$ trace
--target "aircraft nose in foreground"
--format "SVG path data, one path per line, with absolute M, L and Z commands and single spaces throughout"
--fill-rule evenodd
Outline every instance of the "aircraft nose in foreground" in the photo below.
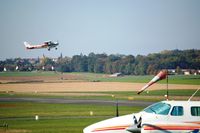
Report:
M 94 124 L 87 127 L 82 131 L 85 133 L 131 133 L 125 129 L 127 129 L 127 128 L 131 126 L 134 122 L 132 118 L 133 114 L 132 114 L 130 115 L 129 115 L 118 117 L 113 118 L 99 122 Z

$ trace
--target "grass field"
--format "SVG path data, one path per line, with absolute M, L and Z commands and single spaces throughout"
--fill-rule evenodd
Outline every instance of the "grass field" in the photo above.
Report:
M 69 118 L 65 119 L 43 119 L 38 121 L 32 120 L 9 120 L 3 121 L 9 124 L 8 129 L 1 128 L 0 131 L 2 133 L 81 133 L 83 132 L 83 128 L 86 127 L 86 126 L 101 120 L 106 118 L 82 118 L 76 119 L 72 118 Z
M 115 106 L 92 105 L 69 104 L 54 104 L 40 103 L 18 102 L 0 102 L 0 124 L 7 123 L 9 126 L 7 132 L 11 133 L 18 132 L 45 133 L 54 133 L 52 132 L 61 133 L 81 133 L 84 127 L 88 126 L 88 125 L 107 118 L 114 117 L 115 115 Z M 137 107 L 119 106 L 120 115 L 129 114 L 135 112 L 137 112 L 144 107 Z M 40 116 L 38 121 L 34 120 L 36 115 Z M 3 132 L 4 128 L 1 128 L 0 132 Z M 92 117 L 90 114 L 91 110 L 93 113 Z
M 87 73 L 83 73 L 86 79 L 90 81 L 105 82 L 122 82 L 139 83 L 146 83 L 150 81 L 154 76 L 154 75 L 135 76 L 134 75 L 126 76 L 115 77 L 113 78 L 109 77 L 109 75 L 97 74 Z M 169 83 L 172 84 L 187 84 L 200 85 L 200 75 L 169 75 L 168 80 Z M 162 83 L 166 84 L 166 80 L 164 80 L 162 81 L 159 82 Z M 75 73 L 73 74 L 82 75 L 79 73 Z
M 109 100 L 116 100 L 114 99 L 123 100 L 134 100 L 153 101 L 158 101 L 165 100 L 164 94 L 165 96 L 166 94 L 166 90 L 150 90 L 152 91 L 145 92 L 140 95 L 137 95 L 137 92 L 133 91 L 117 91 L 97 92 L 60 92 L 40 93 L 18 93 L 12 92 L 8 93 L 4 92 L 0 92 L 0 97 L 4 97 L 17 98 L 21 97 L 36 98 L 54 98 L 73 99 L 90 99 Z M 191 90 L 192 89 L 188 90 L 187 89 L 185 90 L 169 90 L 169 95 L 171 99 L 182 100 L 186 100 L 196 91 L 195 89 Z M 194 97 L 193 99 L 200 100 L 200 91 L 198 91 Z
M 120 100 L 135 101 L 133 100 L 150 101 L 159 101 L 165 99 L 166 90 L 162 90 L 160 88 L 165 88 L 166 80 L 160 81 L 161 85 L 159 84 L 153 85 L 161 90 L 156 90 L 150 89 L 146 92 L 145 92 L 138 96 L 135 88 L 141 87 L 142 84 L 136 84 L 139 83 L 148 83 L 154 76 L 125 76 L 114 78 L 110 78 L 109 75 L 104 74 L 82 73 L 69 73 L 41 72 L 0 72 L 0 98 L 48 98 L 71 99 L 88 99 L 111 100 L 115 101 L 116 99 Z M 83 128 L 93 123 L 115 116 L 115 105 L 76 104 L 41 103 L 31 102 L 6 102 L 0 101 L 0 133 L 56 133 L 82 133 Z M 170 75 L 169 78 L 170 87 L 169 94 L 171 100 L 187 100 L 196 90 L 200 84 L 200 75 L 194 76 L 182 76 Z M 128 114 L 142 110 L 144 107 L 123 106 L 119 106 L 120 115 Z M 200 100 L 200 90 L 193 99 Z M 8 129 L 1 127 L 4 123 L 8 123 Z M 35 115 L 39 115 L 39 120 L 35 121 Z M 93 113 L 92 117 L 90 114 L 91 110 Z M 178 85 L 180 89 L 175 89 Z M 83 89 L 79 89 L 84 86 L 86 87 Z M 180 87 L 185 87 L 184 90 Z M 94 89 L 100 90 L 98 92 Z
M 150 81 L 154 76 L 153 75 L 139 76 L 133 76 L 135 75 L 129 76 L 124 76 L 113 78 L 109 77 L 109 75 L 108 74 L 104 74 L 86 73 L 61 73 L 63 74 L 56 72 L 58 73 L 52 72 L 0 72 L 0 81 L 2 78 L 9 77 L 31 77 L 33 80 L 35 76 L 36 77 L 43 77 L 44 80 L 49 78 L 46 77 L 50 77 L 56 79 L 63 77 L 62 78 L 65 80 L 72 80 L 70 79 L 76 80 L 80 80 L 94 82 L 121 82 L 140 83 L 146 83 Z M 185 84 L 200 85 L 200 75 L 170 75 L 168 79 L 169 79 L 169 84 Z M 162 80 L 164 81 L 160 81 L 159 83 L 166 83 L 166 80 Z
M 45 72 L 37 71 L 39 72 L 34 71 L 32 72 L 0 72 L 0 77 L 18 77 L 31 76 L 31 77 L 36 76 L 55 76 L 58 74 L 54 72 Z
M 90 105 L 72 104 L 62 104 L 42 103 L 22 102 L 0 102 L 0 109 L 1 107 L 0 114 L 0 118 L 12 118 L 19 117 L 19 118 L 23 117 L 28 118 L 26 117 L 34 118 L 35 115 L 38 115 L 42 117 L 79 117 L 90 116 L 90 111 L 93 111 L 94 113 L 93 117 L 94 116 L 115 116 L 115 104 L 112 105 L 114 106 L 102 105 L 94 105 L 88 104 Z M 131 113 L 135 111 L 138 111 L 143 107 L 136 107 L 124 106 L 120 106 L 120 110 L 121 114 L 126 114 Z
M 127 82 L 142 83 L 146 83 L 150 81 L 154 76 L 123 76 L 125 77 L 109 78 L 100 78 L 96 80 L 98 80 L 102 82 L 102 81 L 105 82 Z M 171 75 L 170 77 L 169 75 L 168 82 L 171 84 L 193 84 L 200 85 L 200 78 L 199 74 L 198 76 L 191 75 L 189 76 L 179 75 Z M 162 80 L 164 81 L 160 81 L 159 83 L 166 84 L 166 80 Z

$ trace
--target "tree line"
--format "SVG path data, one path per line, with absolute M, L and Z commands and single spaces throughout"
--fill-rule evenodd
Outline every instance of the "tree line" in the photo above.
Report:
M 121 73 L 127 75 L 141 75 L 154 74 L 163 69 L 174 69 L 178 71 L 181 69 L 189 69 L 200 70 L 200 50 L 190 49 L 192 50 L 166 50 L 159 53 L 154 53 L 146 55 L 136 55 L 138 56 L 128 55 L 114 54 L 108 55 L 105 53 L 99 54 L 91 53 L 87 55 L 79 54 L 81 55 L 75 55 L 72 57 L 62 57 L 62 55 L 55 60 L 47 57 L 35 59 L 23 59 L 19 58 L 11 59 L 7 59 L 3 61 L 0 61 L 0 71 L 4 71 L 5 67 L 11 71 L 22 71 L 45 70 L 53 70 L 63 72 L 81 72 L 104 73 L 108 74 L 117 73 Z M 17 70 L 16 68 L 17 65 Z

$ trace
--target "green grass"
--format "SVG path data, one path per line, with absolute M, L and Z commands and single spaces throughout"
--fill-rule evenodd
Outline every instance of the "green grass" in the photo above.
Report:
M 21 102 L 0 102 L 0 108 L 1 106 L 0 115 L 1 118 L 18 117 L 33 117 L 36 115 L 38 115 L 42 117 L 58 117 L 85 116 L 90 116 L 90 111 L 92 111 L 94 112 L 94 116 L 114 116 L 115 114 L 115 104 L 112 105 L 114 106 L 98 105 L 93 105 L 87 104 L 89 105 L 73 104 L 57 104 L 39 103 Z M 128 106 L 120 106 L 121 112 L 123 114 L 127 114 L 132 113 L 136 108 L 138 112 L 138 108 L 140 109 L 142 108 L 136 107 L 135 108 Z
M 197 90 L 169 90 L 170 95 L 173 96 L 190 96 Z M 143 93 L 139 95 L 150 96 L 164 96 L 162 95 L 166 94 L 166 90 L 152 90 L 147 93 L 143 92 L 145 93 Z M 127 92 L 121 91 L 123 92 L 106 92 L 104 93 L 111 94 L 122 96 L 136 96 L 137 94 L 137 92 L 133 92 L 125 91 Z M 198 91 L 195 96 L 200 96 L 200 91 Z
M 78 119 L 68 118 L 66 119 L 53 119 L 34 121 L 36 120 L 5 120 L 4 122 L 8 123 L 9 125 L 8 129 L 6 130 L 2 128 L 1 130 L 0 128 L 0 132 L 19 133 L 27 132 L 36 133 L 82 133 L 84 128 L 89 125 L 98 121 L 105 119 L 106 118 L 80 118 Z
M 148 76 L 150 75 L 146 76 L 129 76 L 115 77 L 99 78 L 95 80 L 99 81 L 98 80 L 102 82 L 127 82 L 138 83 L 142 83 L 149 82 L 151 80 L 152 76 Z
M 109 75 L 104 74 L 86 73 L 69 73 L 71 74 L 78 75 L 82 77 L 82 79 L 94 82 L 122 82 L 139 83 L 147 83 L 155 76 L 153 75 L 148 75 L 138 76 L 132 75 L 126 76 L 128 75 L 117 77 L 109 77 Z M 169 75 L 168 80 L 169 84 L 187 84 L 200 85 L 200 75 Z M 159 81 L 159 83 L 166 84 L 166 78 L 165 80 Z M 67 74 L 66 72 L 65 74 Z
M 24 131 L 35 133 L 81 133 L 84 127 L 104 119 L 110 118 L 115 116 L 115 106 L 93 105 L 68 104 L 53 104 L 41 103 L 19 102 L 0 102 L 0 124 L 6 123 L 9 125 L 8 130 L 10 132 L 19 130 Z M 139 111 L 144 108 L 142 107 L 119 106 L 120 115 L 128 114 Z M 34 120 L 35 115 L 39 115 L 39 121 Z M 94 115 L 90 117 L 90 111 L 93 111 Z M 0 128 L 0 132 L 6 129 Z M 8 119 L 13 118 L 15 119 Z
M 124 82 L 141 83 L 147 83 L 155 76 L 151 76 L 149 75 L 147 76 L 125 76 L 113 78 L 98 78 L 94 80 L 95 82 L 95 80 L 101 82 Z M 170 77 L 169 75 L 168 82 L 170 84 L 187 84 L 196 85 L 200 85 L 200 75 L 195 76 L 193 75 L 188 76 L 182 75 L 177 76 L 175 75 L 171 75 Z M 159 81 L 159 83 L 164 84 L 166 84 L 166 78 L 165 80 Z
M 86 73 L 84 73 L 74 72 L 72 73 L 63 73 L 63 75 L 72 75 L 76 76 L 77 80 L 82 80 L 94 82 L 121 82 L 140 83 L 146 83 L 150 81 L 154 76 L 153 75 L 137 76 L 132 75 L 128 76 L 124 76 L 112 78 L 107 74 Z M 200 75 L 169 75 L 169 84 L 187 84 L 200 85 Z M 36 72 L 0 72 L 0 77 L 15 77 L 30 76 L 44 76 L 42 77 L 49 76 L 57 76 L 61 73 L 49 72 L 38 72 L 34 71 Z M 166 83 L 166 80 L 162 80 L 158 82 L 164 84 Z
M 158 101 L 166 99 L 163 97 L 154 97 L 157 96 L 163 96 L 166 94 L 166 90 L 164 89 L 162 90 L 152 90 L 147 92 L 149 93 L 143 92 L 142 94 L 138 95 L 137 96 L 137 92 L 133 91 L 124 91 L 112 92 L 58 92 L 58 94 L 60 93 L 61 94 L 60 96 L 58 95 L 54 95 L 50 93 L 49 94 L 37 93 L 19 93 L 9 92 L 11 93 L 0 92 L 0 97 L 21 98 L 19 97 L 34 98 L 53 98 L 72 99 L 90 99 L 109 100 L 116 100 L 114 99 L 123 100 L 130 100 L 129 97 L 133 97 L 134 99 L 132 100 Z M 186 99 L 192 95 L 196 90 L 197 89 L 190 90 L 192 89 L 180 90 L 171 90 L 170 88 L 169 92 L 169 96 L 182 96 Z M 196 97 L 200 97 L 200 91 L 198 91 L 195 96 Z M 77 95 L 82 93 L 85 94 L 85 93 L 89 94 L 91 93 L 91 95 L 83 96 L 85 95 Z M 94 95 L 96 94 L 105 94 L 103 95 Z M 71 95 L 73 93 L 76 95 Z M 66 95 L 61 95 L 64 94 L 62 93 L 66 94 Z M 67 95 L 69 93 L 71 94 L 69 95 Z M 148 96 L 148 98 L 145 97 Z M 113 96 L 115 97 L 112 97 Z
M 115 116 L 115 106 L 101 105 L 97 105 L 67 104 L 43 103 L 21 102 L 4 102 L 0 101 L 0 125 L 6 122 L 9 126 L 7 130 L 0 126 L 0 132 L 18 133 L 19 132 L 44 133 L 81 133 L 84 127 L 104 119 L 110 118 Z M 162 96 L 166 94 L 166 90 L 151 90 L 148 94 L 144 92 L 139 96 L 134 91 L 128 92 L 91 92 L 94 93 L 102 93 L 107 95 L 95 96 L 79 96 L 75 95 L 65 96 L 60 96 L 46 95 L 38 93 L 34 94 L 28 93 L 19 93 L 9 92 L 11 93 L 0 92 L 0 97 L 6 97 L 13 98 L 17 97 L 40 98 L 54 98 L 77 99 L 94 99 L 113 100 L 113 101 L 117 99 L 122 100 L 128 100 L 129 97 L 134 97 L 133 101 L 136 100 L 157 101 L 164 100 L 164 98 L 155 98 L 158 96 Z M 110 78 L 103 74 L 83 73 L 64 73 L 64 75 L 74 75 L 78 77 L 82 80 L 94 82 L 125 82 L 146 83 L 150 81 L 154 76 L 126 76 L 114 78 Z M 200 75 L 194 76 L 193 75 L 189 76 L 179 76 L 173 75 L 169 77 L 169 84 L 193 84 L 200 85 Z M 50 72 L 1 72 L 0 77 L 9 77 L 32 76 L 57 76 L 58 73 Z M 128 114 L 140 111 L 144 107 L 119 106 L 120 115 Z M 169 90 L 170 96 L 179 96 L 190 97 L 196 90 Z M 61 92 L 64 93 L 92 93 L 90 92 Z M 35 115 L 39 115 L 39 121 L 34 120 Z M 200 97 L 200 90 L 196 95 L 196 97 Z M 90 111 L 93 111 L 94 115 L 90 117 Z M 166 80 L 158 82 L 161 83 L 166 83 Z M 115 95 L 114 99 L 111 95 Z
M 35 71 L 31 72 L 0 72 L 0 77 L 20 77 L 29 76 L 27 77 L 36 76 L 56 76 L 58 73 L 47 71 L 46 72 L 44 71 L 45 72 L 39 71 Z

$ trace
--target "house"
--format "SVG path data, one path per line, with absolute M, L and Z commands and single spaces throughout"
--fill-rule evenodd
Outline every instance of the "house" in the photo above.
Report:
M 109 76 L 110 77 L 118 77 L 123 75 L 120 73 L 115 73 Z

